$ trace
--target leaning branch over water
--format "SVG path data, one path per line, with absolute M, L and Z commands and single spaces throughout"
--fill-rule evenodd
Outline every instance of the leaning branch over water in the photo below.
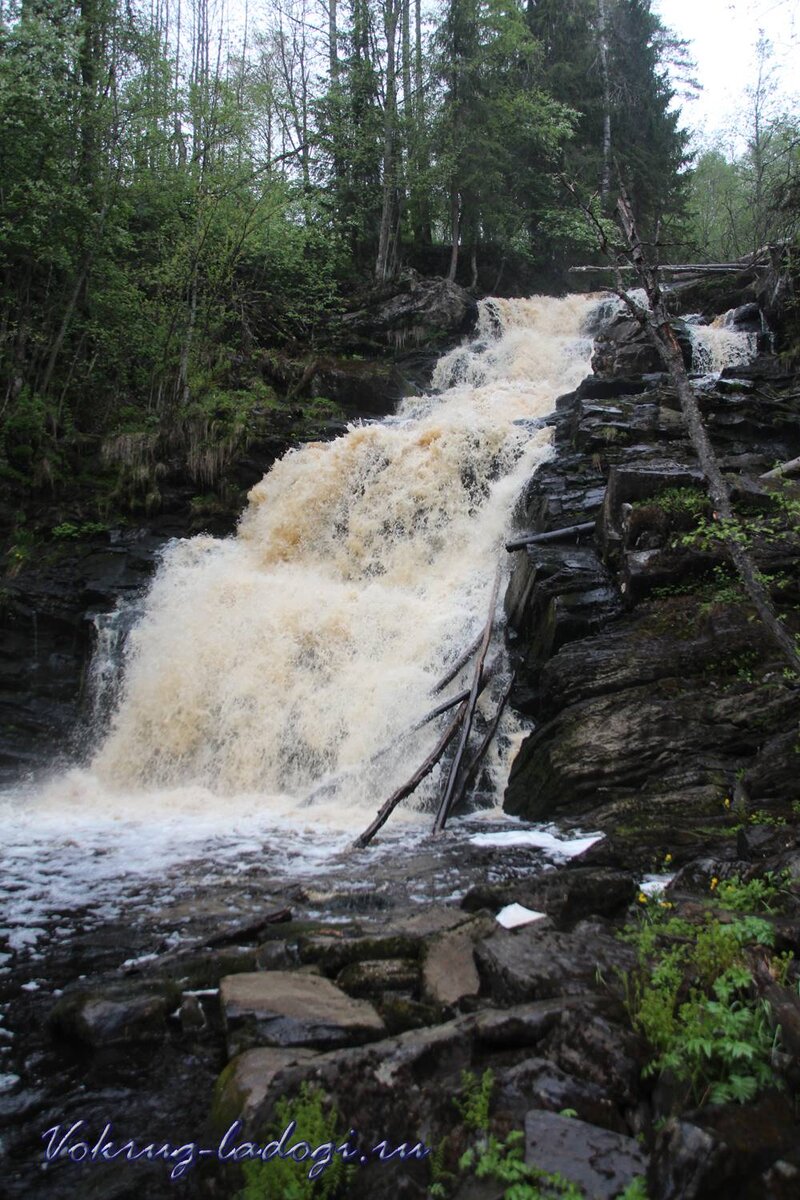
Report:
M 433 827 L 434 834 L 440 834 L 444 828 L 453 801 L 457 776 L 467 743 L 479 694 L 484 663 L 490 642 L 494 624 L 497 600 L 502 572 L 502 566 L 498 564 L 490 599 L 488 615 L 479 653 L 476 660 L 471 689 L 462 726 L 460 742 L 451 766 L 446 786 Z

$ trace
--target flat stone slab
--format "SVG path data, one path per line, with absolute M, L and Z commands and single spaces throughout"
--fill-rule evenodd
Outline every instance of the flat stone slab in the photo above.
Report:
M 562 1117 L 545 1110 L 530 1110 L 525 1117 L 525 1162 L 549 1173 L 557 1173 L 580 1187 L 591 1200 L 612 1200 L 625 1190 L 634 1177 L 646 1175 L 648 1161 L 639 1143 L 634 1139 L 573 1118 Z
M 478 917 L 432 939 L 426 951 L 423 967 L 423 995 L 432 1002 L 447 1007 L 453 1007 L 466 998 L 479 995 L 480 981 L 474 955 L 475 941 L 493 931 L 492 919 Z
M 278 971 L 264 971 L 227 976 L 220 983 L 220 994 L 229 1052 L 231 1056 L 258 1046 L 328 1049 L 360 1044 L 380 1038 L 385 1032 L 383 1022 L 371 1004 L 363 1000 L 353 999 L 324 977 L 305 973 Z

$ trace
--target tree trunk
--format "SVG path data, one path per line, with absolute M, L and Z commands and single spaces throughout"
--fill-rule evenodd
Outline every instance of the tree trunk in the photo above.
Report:
M 610 191 L 612 138 L 611 125 L 611 95 L 608 56 L 608 32 L 606 0 L 599 0 L 599 11 L 600 21 L 599 40 L 601 71 L 603 92 L 603 146 L 601 196 L 603 206 L 606 206 Z
M 455 281 L 458 264 L 461 212 L 459 191 L 454 187 L 451 193 L 451 209 L 452 243 L 451 258 L 447 278 L 451 283 Z
M 400 0 L 385 0 L 384 23 L 387 46 L 387 63 L 384 125 L 383 196 L 378 251 L 375 274 L 377 283 L 383 282 L 389 274 L 389 262 L 396 194 L 395 128 L 396 122 L 396 53 L 395 44 Z
M 620 293 L 639 322 L 646 329 L 659 352 L 676 388 L 692 446 L 697 455 L 706 480 L 708 494 L 714 506 L 715 518 L 724 522 L 721 540 L 749 598 L 777 647 L 795 672 L 800 674 L 800 656 L 794 639 L 782 624 L 750 554 L 733 527 L 736 523 L 728 485 L 724 478 L 704 425 L 695 393 L 685 367 L 682 352 L 674 334 L 659 283 L 657 269 L 647 263 L 638 234 L 630 203 L 623 189 L 618 208 L 632 254 L 651 306 L 652 317 L 620 289 Z

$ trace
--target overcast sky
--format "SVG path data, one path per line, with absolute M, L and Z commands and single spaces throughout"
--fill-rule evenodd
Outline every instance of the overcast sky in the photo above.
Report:
M 797 90 L 797 63 L 800 48 L 800 0 L 654 0 L 654 7 L 660 14 L 664 23 L 690 42 L 690 50 L 697 64 L 697 77 L 704 89 L 696 100 L 684 102 L 684 123 L 706 137 L 734 122 L 745 101 L 744 91 L 755 75 L 755 47 L 762 28 L 772 42 L 777 81 L 783 94 L 789 97 Z

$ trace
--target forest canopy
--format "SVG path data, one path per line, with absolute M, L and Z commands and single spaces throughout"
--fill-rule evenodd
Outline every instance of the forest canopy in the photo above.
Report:
M 84 437 L 139 436 L 197 413 L 251 402 L 261 384 L 250 365 L 271 348 L 310 344 L 346 295 L 407 268 L 448 276 L 478 292 L 562 289 L 567 267 L 592 251 L 585 224 L 562 180 L 568 178 L 600 211 L 613 209 L 617 176 L 623 177 L 645 235 L 716 255 L 744 252 L 772 229 L 766 214 L 788 213 L 798 154 L 796 125 L 762 126 L 740 162 L 711 151 L 699 159 L 693 180 L 687 134 L 681 129 L 669 70 L 685 60 L 685 47 L 663 27 L 648 0 L 442 0 L 286 0 L 258 12 L 220 0 L 0 0 L 0 389 L 3 415 L 0 469 L 7 479 L 43 484 L 58 474 L 62 446 Z M 764 219 L 748 224 L 755 196 Z

